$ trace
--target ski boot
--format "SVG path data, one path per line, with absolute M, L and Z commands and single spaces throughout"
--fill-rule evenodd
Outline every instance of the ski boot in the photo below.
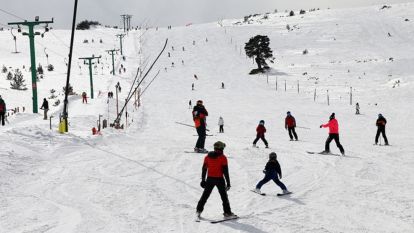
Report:
M 231 212 L 229 213 L 223 213 L 224 218 L 227 219 L 237 218 L 237 214 L 236 216 L 235 214 Z

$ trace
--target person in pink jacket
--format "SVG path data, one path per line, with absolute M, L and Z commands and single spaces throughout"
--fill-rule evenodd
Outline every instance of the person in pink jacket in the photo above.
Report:
M 340 143 L 339 138 L 339 131 L 338 122 L 335 118 L 335 113 L 332 113 L 327 124 L 324 124 L 320 125 L 320 128 L 329 128 L 329 135 L 326 141 L 325 146 L 325 151 L 322 153 L 326 154 L 330 153 L 330 146 L 329 146 L 331 141 L 334 140 L 342 155 L 345 155 L 345 153 L 344 149 Z

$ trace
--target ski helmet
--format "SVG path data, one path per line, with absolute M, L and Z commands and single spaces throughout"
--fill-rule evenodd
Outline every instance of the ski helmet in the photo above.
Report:
M 203 102 L 202 100 L 198 100 L 197 103 L 197 105 L 201 104 L 202 106 Z
M 265 121 L 264 120 L 260 120 L 259 124 L 264 125 Z
M 379 112 L 378 117 L 382 117 L 382 114 L 380 113 Z
M 214 150 L 219 150 L 223 151 L 226 145 L 226 144 L 220 141 L 218 141 L 214 143 Z
M 329 118 L 330 119 L 334 119 L 335 117 L 335 113 L 332 113 Z
M 288 110 L 287 115 L 291 115 L 291 112 L 289 111 Z
M 271 152 L 269 155 L 269 159 L 272 160 L 276 160 L 277 158 L 277 154 L 275 152 Z

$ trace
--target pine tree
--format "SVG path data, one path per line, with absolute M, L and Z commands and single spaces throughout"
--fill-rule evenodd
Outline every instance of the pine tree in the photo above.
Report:
M 4 64 L 2 68 L 2 73 L 6 73 L 7 72 L 7 68 Z
M 24 81 L 23 75 L 19 69 L 16 69 L 15 72 L 14 76 L 11 83 L 10 84 L 12 89 L 21 90 L 27 90 L 26 84 L 24 84 L 25 80 Z
M 263 72 L 263 68 L 267 69 L 269 68 L 265 60 L 273 57 L 272 51 L 269 46 L 270 42 L 269 38 L 267 36 L 257 35 L 254 37 L 250 38 L 250 40 L 246 43 L 245 47 L 246 55 L 251 58 L 254 58 L 258 66 L 258 71 Z

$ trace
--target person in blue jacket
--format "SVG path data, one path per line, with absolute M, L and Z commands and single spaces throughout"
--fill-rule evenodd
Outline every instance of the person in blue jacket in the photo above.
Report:
M 260 190 L 262 186 L 271 180 L 273 180 L 282 190 L 284 195 L 290 193 L 287 189 L 285 185 L 278 179 L 282 179 L 282 172 L 280 166 L 280 165 L 277 160 L 277 155 L 274 151 L 269 154 L 269 160 L 266 165 L 264 171 L 263 169 L 263 173 L 265 173 L 265 177 L 257 184 L 255 189 L 254 191 L 260 194 L 261 192 Z

